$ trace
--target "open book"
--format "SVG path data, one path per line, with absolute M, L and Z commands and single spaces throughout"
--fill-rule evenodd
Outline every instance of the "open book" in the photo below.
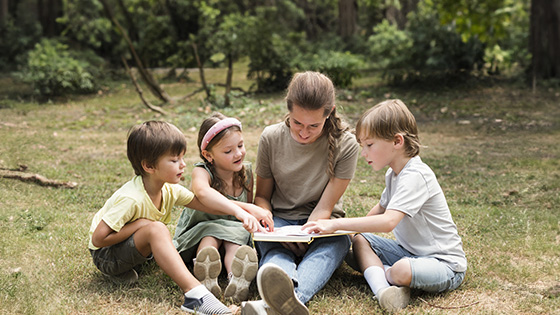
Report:
M 310 243 L 316 238 L 342 235 L 358 233 L 353 231 L 339 230 L 332 233 L 327 234 L 309 233 L 305 230 L 302 230 L 302 225 L 289 225 L 291 226 L 286 226 L 275 228 L 273 232 L 257 232 L 253 233 L 253 241 L 285 242 L 305 242 Z

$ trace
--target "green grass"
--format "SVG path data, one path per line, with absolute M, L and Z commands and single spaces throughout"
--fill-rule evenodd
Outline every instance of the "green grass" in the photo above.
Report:
M 78 182 L 76 189 L 49 188 L 12 179 L 0 179 L 0 314 L 70 313 L 121 314 L 180 314 L 181 291 L 156 265 L 148 265 L 141 272 L 139 283 L 131 287 L 119 287 L 106 282 L 93 265 L 87 249 L 87 233 L 92 217 L 110 195 L 133 175 L 125 153 L 126 133 L 130 126 L 148 119 L 166 119 L 182 129 L 188 138 L 187 164 L 191 165 L 199 159 L 195 145 L 197 128 L 209 111 L 217 110 L 242 119 L 249 161 L 255 161 L 258 138 L 264 126 L 282 120 L 285 109 L 282 93 L 235 98 L 230 109 L 206 108 L 200 95 L 164 107 L 171 115 L 163 117 L 144 108 L 129 81 L 115 82 L 94 95 L 64 98 L 36 104 L 29 96 L 29 88 L 14 83 L 7 77 L 0 77 L 0 167 L 10 169 L 26 164 L 29 172 L 41 174 L 51 179 Z M 338 108 L 352 125 L 364 110 L 388 97 L 402 99 L 417 117 L 422 145 L 421 156 L 434 170 L 443 188 L 463 241 L 469 264 L 465 282 L 457 291 L 440 294 L 424 294 L 414 291 L 411 305 L 401 313 L 463 314 L 528 314 L 557 313 L 560 308 L 560 105 L 559 90 L 543 89 L 534 94 L 528 88 L 509 82 L 473 82 L 452 88 L 397 88 L 380 84 L 379 78 L 361 77 L 354 89 L 339 91 Z M 362 275 L 343 264 L 323 290 L 308 304 L 312 314 L 382 314 Z M 383 171 L 375 173 L 360 159 L 356 174 L 345 195 L 345 206 L 349 216 L 363 216 L 377 201 L 384 186 Z M 192 83 L 166 82 L 164 86 L 173 97 L 182 97 L 199 87 L 197 74 L 191 73 Z M 206 76 L 213 82 L 224 82 L 224 71 L 210 70 Z M 247 89 L 251 84 L 237 71 L 234 83 Z M 176 210 L 172 222 L 176 222 L 180 209 Z M 259 296 L 254 289 L 250 297 L 255 299 Z M 183 184 L 190 185 L 190 175 Z

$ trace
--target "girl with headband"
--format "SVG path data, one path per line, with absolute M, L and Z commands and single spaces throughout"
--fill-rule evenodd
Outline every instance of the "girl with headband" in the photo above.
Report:
M 251 281 L 255 278 L 258 267 L 258 260 L 255 250 L 247 245 L 252 243 L 250 233 L 245 230 L 242 223 L 233 216 L 208 214 L 186 208 L 180 216 L 173 241 L 183 260 L 188 264 L 195 255 L 193 271 L 195 277 L 211 291 L 218 298 L 222 292 L 217 280 L 222 270 L 222 260 L 228 275 L 229 282 L 224 292 L 224 297 L 230 297 L 235 301 L 241 301 L 247 298 Z M 265 226 L 272 226 L 272 216 L 269 212 L 252 204 L 253 198 L 253 179 L 251 165 L 244 162 L 246 152 L 243 140 L 241 123 L 236 118 L 229 118 L 219 113 L 215 114 L 203 121 L 199 131 L 198 140 L 199 152 L 203 162 L 196 163 L 192 173 L 192 191 L 203 204 L 210 204 L 214 207 L 229 208 L 239 207 L 253 215 Z

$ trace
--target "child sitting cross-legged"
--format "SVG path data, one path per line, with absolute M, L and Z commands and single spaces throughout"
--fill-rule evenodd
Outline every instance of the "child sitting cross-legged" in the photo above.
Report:
M 259 223 L 253 216 L 241 209 L 221 209 L 203 205 L 193 193 L 179 184 L 185 168 L 183 157 L 186 150 L 186 139 L 180 130 L 171 124 L 160 121 L 148 121 L 130 129 L 127 144 L 127 154 L 136 175 L 113 194 L 93 218 L 89 233 L 90 237 L 89 248 L 95 265 L 105 275 L 118 283 L 134 283 L 139 277 L 133 268 L 153 258 L 162 269 L 184 291 L 184 303 L 181 308 L 188 312 L 200 314 L 232 314 L 231 310 L 214 297 L 189 271 L 174 246 L 166 224 L 169 223 L 173 206 L 187 206 L 193 209 L 210 213 L 233 215 L 240 220 L 247 231 L 255 231 L 259 229 Z
M 403 102 L 399 100 L 387 100 L 366 111 L 359 120 L 356 127 L 356 136 L 363 149 L 362 155 L 373 170 L 378 171 L 389 165 L 385 178 L 385 188 L 379 201 L 364 218 L 347 218 L 309 222 L 303 226 L 313 232 L 327 233 L 337 230 L 352 230 L 364 233 L 356 235 L 352 242 L 354 257 L 382 308 L 389 311 L 395 311 L 406 307 L 409 302 L 409 287 L 431 293 L 454 290 L 462 283 L 467 267 L 467 261 L 458 232 L 442 190 L 433 171 L 418 156 L 420 147 L 416 122 L 414 117 Z M 397 240 L 384 238 L 373 233 L 392 232 Z

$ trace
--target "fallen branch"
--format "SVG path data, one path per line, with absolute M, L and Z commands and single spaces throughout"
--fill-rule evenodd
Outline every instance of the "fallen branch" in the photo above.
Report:
M 67 188 L 73 189 L 77 186 L 77 182 L 63 182 L 56 180 L 52 180 L 38 174 L 23 172 L 26 168 L 21 167 L 22 170 L 12 170 L 0 168 L 0 177 L 5 178 L 13 179 L 17 179 L 26 182 L 33 182 L 38 184 L 42 186 L 47 186 Z
M 430 306 L 433 307 L 441 309 L 457 309 L 469 307 L 477 304 L 481 302 L 480 301 L 474 302 L 466 305 L 456 306 L 440 306 L 430 303 L 423 299 L 424 298 L 419 297 L 418 299 L 419 299 Z
M 143 91 L 139 85 L 134 75 L 128 65 L 124 57 L 121 57 L 122 61 L 125 67 L 127 72 L 131 78 L 132 81 L 140 98 L 145 106 L 149 108 L 151 110 L 159 113 L 163 115 L 167 115 L 167 113 L 160 107 L 152 104 L 147 100 L 145 99 L 143 95 Z

